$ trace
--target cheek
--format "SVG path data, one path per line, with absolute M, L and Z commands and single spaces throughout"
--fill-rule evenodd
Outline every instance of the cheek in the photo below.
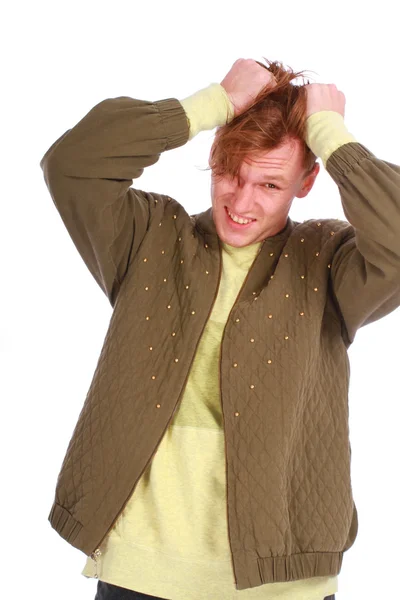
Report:
M 217 182 L 212 184 L 211 191 L 213 200 L 215 200 L 218 202 L 222 202 L 223 199 L 234 194 L 234 187 L 228 183 L 224 182 Z
M 284 194 L 281 192 L 272 192 L 270 193 L 263 193 L 255 194 L 254 199 L 254 209 L 259 215 L 259 220 L 264 218 L 269 220 L 285 209 L 287 204 Z

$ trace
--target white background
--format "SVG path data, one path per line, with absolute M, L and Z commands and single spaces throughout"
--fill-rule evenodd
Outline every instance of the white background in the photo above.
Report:
M 308 70 L 311 82 L 336 84 L 347 98 L 345 122 L 352 134 L 378 157 L 400 165 L 400 150 L 398 21 L 395 16 L 396 4 L 390 0 L 369 5 L 362 2 L 308 3 L 229 2 L 125 2 L 116 0 L 106 3 L 82 2 L 16 2 L 1 17 L 2 94 L 1 99 L 1 328 L 0 337 L 1 367 L 2 549 L 1 598 L 94 599 L 96 582 L 80 575 L 86 557 L 63 540 L 47 523 L 59 469 L 93 374 L 108 325 L 112 309 L 76 251 L 45 186 L 39 162 L 48 147 L 102 99 L 124 95 L 152 101 L 172 97 L 182 99 L 212 82 L 220 82 L 238 57 L 279 60 L 297 70 Z M 351 372 L 350 403 L 353 491 L 359 515 L 359 534 L 353 547 L 344 555 L 337 600 L 400 598 L 398 583 L 400 526 L 399 505 L 399 346 L 400 314 L 400 310 L 360 330 L 350 350 Z M 204 171 L 214 132 L 204 132 L 188 144 L 165 155 L 141 177 L 139 188 L 173 195 L 192 214 L 210 206 L 209 173 Z M 323 168 L 309 197 L 294 200 L 290 214 L 293 219 L 344 217 L 336 184 Z

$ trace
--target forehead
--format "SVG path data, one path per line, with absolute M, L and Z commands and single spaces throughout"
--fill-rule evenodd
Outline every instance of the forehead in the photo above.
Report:
M 259 179 L 266 176 L 264 175 L 288 178 L 297 176 L 302 170 L 303 148 L 300 140 L 293 139 L 286 142 L 279 147 L 271 150 L 256 154 L 252 154 L 251 157 L 247 157 L 243 162 L 240 170 L 241 176 Z

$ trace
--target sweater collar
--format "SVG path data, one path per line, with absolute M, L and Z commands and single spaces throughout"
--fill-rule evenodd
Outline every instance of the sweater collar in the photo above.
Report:
M 238 296 L 238 301 L 254 299 L 254 294 L 259 294 L 261 290 L 265 287 L 274 271 L 277 262 L 287 240 L 298 223 L 293 221 L 288 215 L 286 226 L 278 233 L 263 240 L 260 246 L 248 275 Z M 219 249 L 221 245 L 212 216 L 212 207 L 203 212 L 192 216 L 195 223 L 195 227 L 201 232 L 204 240 L 211 251 L 209 255 L 215 262 L 216 271 L 218 270 L 220 258 L 220 254 Z

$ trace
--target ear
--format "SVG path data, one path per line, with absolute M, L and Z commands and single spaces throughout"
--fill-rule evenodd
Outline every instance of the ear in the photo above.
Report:
M 316 178 L 320 170 L 320 163 L 316 162 L 311 172 L 304 178 L 298 191 L 296 194 L 296 197 L 301 198 L 305 197 L 309 193 L 313 186 Z

